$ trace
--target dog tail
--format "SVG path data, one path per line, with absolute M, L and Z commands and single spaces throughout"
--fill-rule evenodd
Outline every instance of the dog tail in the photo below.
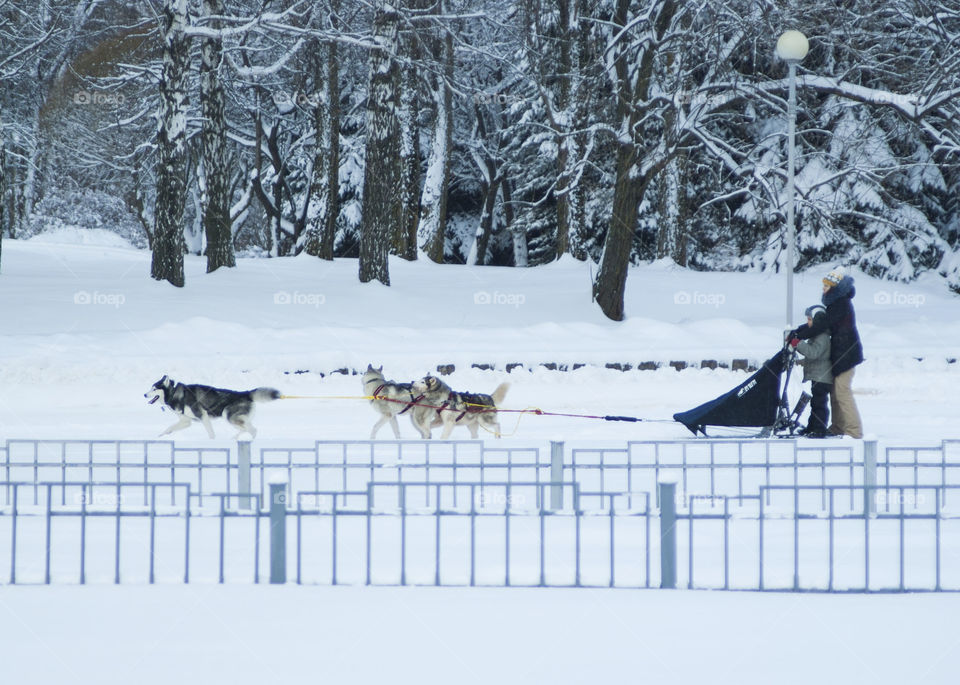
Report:
M 254 402 L 265 402 L 277 400 L 282 397 L 282 393 L 277 389 L 265 387 L 261 387 L 251 391 L 250 392 L 251 397 Z
M 504 399 L 511 384 L 506 382 L 500 384 L 491 395 L 495 406 L 499 406 Z

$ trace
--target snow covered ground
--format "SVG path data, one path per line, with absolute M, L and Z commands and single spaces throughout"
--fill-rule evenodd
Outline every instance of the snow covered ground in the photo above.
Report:
M 626 322 L 609 322 L 589 300 L 590 266 L 569 260 L 530 270 L 391 262 L 392 287 L 357 282 L 355 260 L 320 261 L 306 256 L 278 260 L 240 259 L 238 269 L 205 274 L 203 258 L 186 257 L 187 287 L 180 290 L 148 278 L 150 253 L 119 247 L 114 234 L 87 232 L 81 237 L 62 232 L 25 242 L 5 240 L 0 288 L 0 437 L 153 437 L 173 420 L 142 400 L 145 389 L 164 373 L 181 380 L 234 388 L 274 385 L 288 395 L 351 396 L 362 394 L 359 378 L 329 372 L 381 363 L 388 378 L 411 380 L 450 362 L 458 369 L 449 379 L 454 388 L 489 392 L 504 378 L 513 383 L 505 404 L 516 409 L 535 407 L 555 412 L 632 415 L 666 422 L 630 424 L 552 417 L 506 417 L 503 431 L 516 437 L 537 439 L 686 437 L 687 431 L 669 417 L 730 389 L 745 377 L 742 371 L 669 368 L 670 361 L 765 359 L 777 349 L 784 321 L 784 278 L 773 274 L 699 273 L 660 263 L 633 268 L 628 281 Z M 858 292 L 855 302 L 867 360 L 857 371 L 854 385 L 867 431 L 884 440 L 915 442 L 960 436 L 954 393 L 959 381 L 960 300 L 932 275 L 908 285 L 883 282 L 856 273 Z M 286 400 L 258 408 L 262 438 L 367 438 L 374 417 L 362 400 Z M 819 301 L 821 269 L 797 275 L 795 309 L 798 324 L 805 306 Z M 602 367 L 608 363 L 638 365 L 651 360 L 665 364 L 660 370 L 623 372 Z M 567 373 L 548 370 L 541 363 L 589 365 Z M 198 424 L 179 435 L 185 439 L 204 436 Z M 470 368 L 474 363 L 495 365 L 493 372 Z M 218 424 L 219 436 L 232 435 L 233 430 Z M 414 437 L 407 422 L 400 427 L 405 437 Z M 525 364 L 508 375 L 506 364 Z
M 110 233 L 64 231 L 25 242 L 5 240 L 0 278 L 0 438 L 152 438 L 173 421 L 142 395 L 160 375 L 238 389 L 271 384 L 288 394 L 331 398 L 287 400 L 261 406 L 256 422 L 265 440 L 366 439 L 375 418 L 362 400 L 359 378 L 331 371 L 383 364 L 388 377 L 409 381 L 450 362 L 458 368 L 449 381 L 457 388 L 487 392 L 507 378 L 512 384 L 505 406 L 573 413 L 634 415 L 664 422 L 625 424 L 561 417 L 504 418 L 508 440 L 615 441 L 689 436 L 668 418 L 741 383 L 745 373 L 722 368 L 617 372 L 604 364 L 746 359 L 759 363 L 777 349 L 783 327 L 784 277 L 771 274 L 697 273 L 660 263 L 633 268 L 628 283 L 626 322 L 608 322 L 589 300 L 590 266 L 568 261 L 526 271 L 391 261 L 392 287 L 357 283 L 355 260 L 239 260 L 238 269 L 205 275 L 203 259 L 187 257 L 187 288 L 179 289 L 148 279 L 150 254 L 125 247 Z M 0 594 L 0 650 L 4 682 L 164 683 L 321 681 L 369 683 L 388 682 L 578 683 L 639 678 L 650 683 L 956 683 L 960 648 L 952 618 L 960 603 L 958 595 L 829 595 L 613 590 L 254 586 L 6 586 Z M 960 382 L 960 300 L 932 275 L 907 286 L 858 275 L 856 306 L 867 358 L 854 383 L 867 431 L 889 444 L 933 443 L 960 436 L 955 390 Z M 796 320 L 819 296 L 820 269 L 797 276 Z M 177 436 L 185 441 L 205 440 L 198 424 Z M 547 370 L 542 363 L 588 365 L 568 372 Z M 220 438 L 233 434 L 223 423 L 214 423 Z M 470 368 L 474 364 L 495 364 L 495 371 Z M 524 364 L 508 375 L 506 364 Z
M 960 610 L 960 595 L 920 595 L 842 596 L 664 591 L 548 590 L 223 586 L 17 587 L 0 592 L 0 641 L 5 682 L 165 685 L 169 683 L 390 683 L 394 684 L 515 683 L 571 684 L 632 682 L 685 685 L 693 683 L 805 685 L 846 683 L 948 685 L 956 683 L 960 649 L 954 618 Z

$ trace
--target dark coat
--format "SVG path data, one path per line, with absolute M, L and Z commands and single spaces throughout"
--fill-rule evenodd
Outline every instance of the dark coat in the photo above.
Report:
M 804 325 L 796 330 L 797 337 L 803 340 L 812 338 L 825 331 L 829 331 L 831 338 L 830 360 L 834 377 L 864 362 L 862 346 L 856 323 L 852 299 L 855 295 L 854 280 L 849 276 L 845 276 L 838 284 L 823 294 L 822 301 L 826 309 L 826 317 L 817 316 L 811 327 Z

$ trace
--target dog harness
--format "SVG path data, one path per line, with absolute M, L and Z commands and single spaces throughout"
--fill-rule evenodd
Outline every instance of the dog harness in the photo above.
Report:
M 489 397 L 481 394 L 461 393 L 451 392 L 448 397 L 437 409 L 437 416 L 440 417 L 443 410 L 447 408 L 453 401 L 454 405 L 458 399 L 467 405 L 465 409 L 456 417 L 455 422 L 459 422 L 467 413 L 475 413 L 489 411 L 489 408 L 495 408 L 493 404 L 487 401 Z
M 414 397 L 412 392 L 408 389 L 411 400 L 397 415 L 401 415 L 414 406 L 424 398 L 424 394 Z M 372 393 L 372 397 L 377 397 L 382 389 L 389 384 L 385 383 L 381 383 Z M 394 384 L 398 387 L 402 387 L 400 384 Z

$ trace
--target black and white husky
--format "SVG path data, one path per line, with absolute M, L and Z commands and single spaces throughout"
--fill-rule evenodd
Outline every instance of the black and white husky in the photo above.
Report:
M 417 400 L 412 390 L 412 383 L 399 383 L 394 381 L 386 380 L 382 372 L 383 367 L 375 368 L 368 364 L 368 368 L 362 378 L 364 394 L 374 398 L 369 401 L 374 410 L 380 414 L 379 420 L 375 423 L 371 432 L 370 439 L 374 440 L 378 431 L 385 423 L 389 422 L 396 438 L 401 439 L 399 428 L 396 416 L 408 412 Z
M 440 439 L 447 439 L 455 426 L 466 426 L 475 440 L 478 436 L 478 428 L 482 426 L 499 438 L 501 434 L 497 413 L 497 407 L 503 400 L 509 388 L 509 383 L 501 383 L 491 395 L 453 391 L 442 379 L 429 375 L 413 384 L 413 393 L 423 397 L 414 408 L 412 420 L 424 439 L 430 439 L 433 427 L 444 426 Z
M 210 419 L 223 416 L 231 424 L 239 429 L 236 437 L 245 432 L 254 438 L 257 432 L 251 422 L 255 403 L 280 399 L 282 395 L 278 390 L 271 388 L 259 388 L 248 391 L 236 391 L 195 384 L 189 385 L 177 382 L 164 375 L 145 395 L 151 405 L 161 398 L 165 405 L 180 416 L 179 420 L 160 434 L 162 436 L 188 427 L 192 421 L 198 421 L 202 423 L 211 439 L 215 437 Z

